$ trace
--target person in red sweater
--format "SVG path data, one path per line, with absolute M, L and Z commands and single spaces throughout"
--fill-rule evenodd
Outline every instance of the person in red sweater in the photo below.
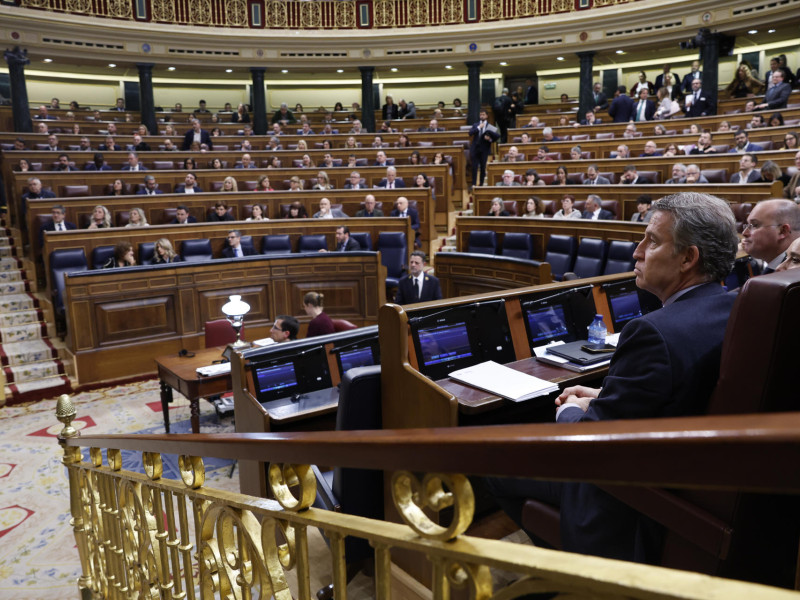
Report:
M 333 323 L 330 317 L 324 312 L 323 303 L 324 298 L 323 294 L 317 293 L 312 291 L 305 294 L 303 301 L 305 310 L 307 315 L 312 318 L 309 324 L 306 337 L 312 337 L 334 333 L 335 331 Z

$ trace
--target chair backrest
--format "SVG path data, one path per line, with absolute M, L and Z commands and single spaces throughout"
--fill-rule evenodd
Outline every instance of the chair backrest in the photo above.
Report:
M 370 232 L 351 232 L 350 237 L 358 242 L 362 250 L 369 251 L 373 250 L 371 237 Z
M 335 332 L 339 332 L 352 330 L 357 328 L 357 326 L 351 322 L 347 320 L 343 319 L 331 319 Z
M 242 247 L 243 251 L 250 251 L 255 254 L 255 249 L 252 237 L 251 235 L 243 235 L 240 239 L 240 243 Z
M 305 235 L 301 235 L 298 242 L 298 252 L 303 253 L 315 253 L 320 251 L 318 250 L 327 250 L 328 248 L 327 242 L 325 234 L 309 234 Z
M 503 256 L 513 257 L 523 259 L 528 259 L 532 258 L 533 246 L 532 240 L 529 234 L 522 232 L 508 232 L 504 235 L 502 251 Z
M 470 253 L 488 254 L 493 255 L 497 253 L 497 247 L 496 232 L 489 230 L 476 230 L 470 232 L 466 251 Z
M 108 245 L 93 247 L 91 258 L 92 269 L 101 269 L 109 259 L 114 256 L 114 246 Z
M 618 219 L 620 214 L 619 209 L 619 200 L 601 200 L 601 208 L 607 210 L 608 210 L 614 214 L 614 219 Z
M 503 201 L 504 209 L 508 212 L 510 216 L 518 216 L 517 202 L 513 200 L 508 201 Z
M 396 278 L 401 276 L 406 266 L 407 250 L 407 242 L 405 233 L 401 232 L 379 232 L 377 248 L 381 253 L 381 259 L 382 263 L 387 269 L 387 277 Z
M 551 235 L 548 241 L 544 260 L 551 265 L 551 271 L 553 278 L 560 281 L 563 277 L 564 273 L 572 270 L 573 265 L 577 251 L 577 243 L 576 239 L 570 236 L 560 235 Z
M 637 171 L 638 176 L 640 180 L 652 184 L 656 184 L 660 183 L 661 175 L 659 171 Z
M 189 262 L 201 262 L 211 260 L 213 257 L 211 243 L 209 239 L 191 239 L 182 241 L 181 248 L 181 256 L 184 261 Z
M 728 175 L 728 171 L 725 167 L 720 169 L 702 169 L 701 174 L 707 179 L 709 183 L 727 183 L 729 178 Z
M 381 366 L 369 366 L 352 368 L 343 374 L 340 388 L 336 422 L 336 430 L 342 431 L 382 429 L 381 394 Z M 334 472 L 332 489 L 341 506 L 342 512 L 374 519 L 383 520 L 383 473 L 379 470 L 353 469 L 337 467 Z M 345 551 L 348 563 L 356 562 L 371 555 L 373 551 L 367 541 L 349 536 L 345 540 Z
M 730 204 L 736 220 L 737 229 L 739 233 L 742 233 L 745 224 L 749 215 L 752 210 L 753 206 L 751 203 Z
M 54 300 L 54 308 L 60 312 L 64 307 L 63 303 L 65 283 L 64 282 L 64 275 L 71 272 L 84 271 L 88 270 L 87 260 L 83 248 L 72 248 L 66 249 L 55 250 L 50 253 L 50 258 L 49 263 L 53 288 Z
M 227 319 L 217 319 L 219 320 L 206 321 L 204 325 L 205 341 L 205 347 L 208 348 L 230 344 L 236 341 L 236 333 L 231 324 Z M 241 331 L 241 336 L 244 340 L 244 326 Z
M 153 262 L 155 251 L 155 242 L 143 242 L 139 244 L 138 252 L 139 256 L 138 263 L 142 265 L 151 265 Z
M 266 235 L 262 237 L 262 249 L 261 253 L 266 255 L 273 254 L 282 254 L 291 253 L 292 251 L 290 236 L 287 234 L 276 234 L 272 235 Z
M 63 185 L 62 188 L 62 196 L 67 197 L 75 197 L 86 196 L 90 195 L 90 189 L 88 185 Z
M 602 273 L 607 253 L 607 245 L 604 240 L 596 238 L 583 238 L 580 243 L 578 248 L 577 257 L 572 271 L 580 278 L 584 278 L 598 276 Z
M 608 250 L 608 255 L 605 266 L 603 271 L 603 275 L 607 275 L 628 272 L 633 270 L 635 262 L 632 256 L 636 246 L 635 242 L 629 241 L 611 240 Z

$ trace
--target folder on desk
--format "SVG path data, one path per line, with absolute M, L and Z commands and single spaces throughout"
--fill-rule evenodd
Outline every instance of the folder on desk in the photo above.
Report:
M 587 344 L 587 340 L 580 340 L 556 346 L 548 347 L 548 353 L 564 358 L 573 363 L 584 367 L 593 366 L 599 363 L 610 361 L 612 354 L 606 353 L 590 353 L 581 348 Z
M 492 361 L 487 361 L 476 365 L 449 373 L 450 378 L 465 384 L 517 402 L 526 400 L 558 391 L 558 385 L 553 383 L 510 368 Z

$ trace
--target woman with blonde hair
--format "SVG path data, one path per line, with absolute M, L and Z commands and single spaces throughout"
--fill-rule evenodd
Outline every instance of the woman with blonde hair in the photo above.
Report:
M 317 182 L 312 189 L 321 190 L 329 190 L 334 189 L 334 186 L 330 183 L 328 175 L 325 171 L 320 171 L 317 176 Z
M 127 225 L 125 225 L 126 228 L 141 227 L 145 227 L 149 226 L 144 212 L 142 208 L 131 208 L 129 215 L 129 221 Z
M 88 229 L 109 228 L 111 227 L 111 215 L 107 208 L 101 205 L 97 205 L 93 210 L 91 220 Z
M 238 192 L 238 184 L 235 178 L 231 176 L 229 176 L 224 179 L 221 191 L 224 192 Z
M 153 264 L 167 264 L 181 261 L 181 259 L 174 250 L 170 241 L 166 238 L 160 238 L 155 242 L 154 251 Z

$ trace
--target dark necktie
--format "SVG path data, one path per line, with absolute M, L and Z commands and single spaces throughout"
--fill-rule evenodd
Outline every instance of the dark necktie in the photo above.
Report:
M 413 299 L 415 300 L 419 300 L 420 296 L 419 291 L 419 287 L 417 278 L 413 278 Z

